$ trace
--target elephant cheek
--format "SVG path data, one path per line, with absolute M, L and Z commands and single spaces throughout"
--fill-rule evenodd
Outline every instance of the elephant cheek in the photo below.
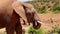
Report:
M 39 29 L 41 26 L 41 24 L 37 22 L 37 26 L 34 22 L 33 25 L 34 30 L 35 29 Z

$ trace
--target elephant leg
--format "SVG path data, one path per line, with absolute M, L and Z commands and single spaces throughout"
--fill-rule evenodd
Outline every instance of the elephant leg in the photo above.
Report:
M 20 21 L 20 16 L 14 11 L 16 10 L 13 10 L 12 19 L 12 23 L 15 28 L 16 34 L 22 34 L 22 27 Z
M 15 28 L 16 34 L 22 34 L 22 27 L 20 22 L 20 18 L 17 18 Z
M 7 34 L 14 34 L 14 27 L 10 26 L 12 25 L 7 25 L 6 28 Z
M 4 25 L 6 28 L 6 30 L 7 34 L 14 34 L 14 27 L 12 21 L 11 23 L 11 18 L 9 16 L 5 15 L 4 18 L 5 22 Z
M 22 27 L 20 21 L 20 17 L 15 11 L 14 9 L 13 11 L 13 16 L 12 14 L 13 18 L 13 21 L 15 25 L 15 28 L 16 34 L 22 34 Z
M 22 27 L 20 21 L 18 21 L 15 27 L 16 34 L 22 34 Z

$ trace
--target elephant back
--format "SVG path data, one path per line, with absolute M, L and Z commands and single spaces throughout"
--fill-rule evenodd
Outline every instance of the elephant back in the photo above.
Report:
M 14 12 L 11 10 L 13 10 L 11 5 L 13 5 L 11 4 L 15 1 L 13 0 L 0 0 L 0 15 L 1 13 L 10 15 Z

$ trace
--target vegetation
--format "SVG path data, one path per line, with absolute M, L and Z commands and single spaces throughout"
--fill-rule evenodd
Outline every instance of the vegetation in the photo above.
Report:
M 53 8 L 53 11 L 51 12 L 58 13 L 60 12 L 60 4 L 57 4 L 59 5 L 55 5 Z
M 56 26 L 52 28 L 54 29 L 53 30 L 49 30 L 47 34 L 60 34 L 60 28 Z
M 35 30 L 31 25 L 28 32 L 28 34 L 44 34 L 43 29 L 41 28 L 37 30 Z
M 59 2 L 60 0 L 35 0 L 27 3 L 31 3 L 39 13 L 47 13 L 47 11 L 50 8 L 50 12 L 53 12 L 53 13 L 60 13 L 60 2 Z M 45 5 L 45 6 L 43 6 L 42 7 L 38 5 L 43 2 L 43 5 Z M 52 4 L 54 4 L 53 6 L 51 6 Z M 51 2 L 51 5 L 50 2 Z M 46 3 L 46 5 L 45 4 Z M 46 6 L 48 6 L 46 7 Z M 38 4 L 39 3 L 39 4 Z M 55 3 L 55 4 L 54 3 Z M 48 7 L 48 8 L 47 8 Z M 47 9 L 46 8 L 47 8 Z

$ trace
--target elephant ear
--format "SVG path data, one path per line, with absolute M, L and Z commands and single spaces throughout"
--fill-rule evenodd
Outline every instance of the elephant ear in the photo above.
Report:
M 14 2 L 12 5 L 13 9 L 15 10 L 17 14 L 19 14 L 20 17 L 26 22 L 28 22 L 25 14 L 25 11 L 21 3 L 19 2 Z

